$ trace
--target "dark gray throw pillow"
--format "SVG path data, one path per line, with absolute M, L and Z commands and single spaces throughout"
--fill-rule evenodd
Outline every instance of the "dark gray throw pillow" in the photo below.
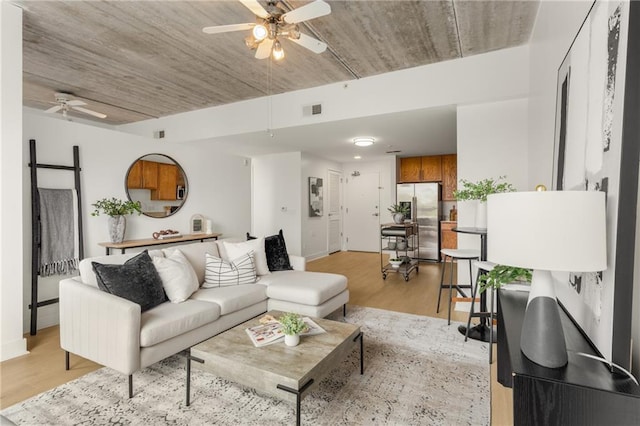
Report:
M 96 274 L 97 282 L 100 289 L 104 291 L 129 300 L 140 305 L 142 313 L 167 301 L 161 279 L 147 251 L 146 250 L 120 265 L 110 264 L 101 264 L 96 262 L 92 262 L 93 269 Z
M 276 271 L 291 270 L 293 269 L 290 264 L 289 256 L 287 251 L 282 229 L 278 234 L 271 236 L 265 237 L 265 249 L 269 271 Z M 255 239 L 256 237 L 252 236 L 247 232 L 247 240 Z

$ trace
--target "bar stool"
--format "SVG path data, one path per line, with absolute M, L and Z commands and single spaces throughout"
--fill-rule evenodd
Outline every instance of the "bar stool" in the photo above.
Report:
M 441 253 L 444 257 L 441 276 L 440 290 L 439 292 L 437 308 L 437 314 L 439 311 L 442 289 L 449 289 L 448 323 L 450 326 L 452 294 L 453 287 L 466 298 L 467 297 L 462 288 L 472 289 L 472 284 L 473 282 L 471 260 L 479 260 L 480 253 L 478 250 L 468 249 L 441 249 Z M 453 284 L 453 266 L 456 260 L 469 260 L 469 275 L 471 284 L 467 285 Z M 446 267 L 447 259 L 450 259 L 451 264 L 450 271 L 450 278 L 448 286 L 444 284 L 444 272 Z
M 484 318 L 482 317 L 489 318 L 489 363 L 492 364 L 493 334 L 494 302 L 494 297 L 495 295 L 493 286 L 489 288 L 485 291 L 491 291 L 491 295 L 489 312 L 475 312 L 475 302 L 481 276 L 493 270 L 496 264 L 488 261 L 475 261 L 474 265 L 477 269 L 477 273 L 475 286 L 473 287 L 472 302 L 468 318 L 465 336 L 465 342 L 467 341 L 472 317 Z

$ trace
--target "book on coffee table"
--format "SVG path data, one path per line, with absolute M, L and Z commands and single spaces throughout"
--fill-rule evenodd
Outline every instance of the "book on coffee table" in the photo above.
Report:
M 262 324 L 261 324 L 245 329 L 246 332 L 255 346 L 258 347 L 269 345 L 278 342 L 284 338 L 281 325 L 278 321 L 272 321 Z M 302 317 L 303 320 L 307 326 L 307 330 L 299 334 L 302 336 L 310 336 L 327 332 L 316 323 L 308 317 Z

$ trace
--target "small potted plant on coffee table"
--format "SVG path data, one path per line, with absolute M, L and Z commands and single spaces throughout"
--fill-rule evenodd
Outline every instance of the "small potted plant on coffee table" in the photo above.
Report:
M 307 327 L 305 323 L 302 318 L 298 314 L 294 313 L 284 313 L 278 320 L 282 327 L 282 330 L 285 335 L 284 341 L 287 346 L 295 346 L 299 344 L 300 338 L 300 333 L 305 331 Z

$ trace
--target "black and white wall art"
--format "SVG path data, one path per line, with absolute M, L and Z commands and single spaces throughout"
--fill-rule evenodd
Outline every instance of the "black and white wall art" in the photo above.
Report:
M 323 179 L 316 177 L 309 177 L 309 217 L 319 217 L 323 216 Z
M 640 7 L 633 2 L 617 1 L 595 1 L 558 71 L 555 148 L 553 185 L 555 190 L 583 190 L 602 191 L 607 194 L 607 247 L 608 265 L 605 271 L 594 273 L 571 272 L 554 274 L 558 299 L 605 358 L 628 367 L 631 320 L 631 297 L 633 285 L 634 243 L 638 181 L 638 156 L 640 141 L 640 119 L 639 98 L 638 33 L 629 22 L 639 25 Z M 560 216 L 557 220 L 572 220 Z

